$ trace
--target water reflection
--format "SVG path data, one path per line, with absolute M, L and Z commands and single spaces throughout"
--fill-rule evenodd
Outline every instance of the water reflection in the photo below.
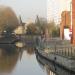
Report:
M 42 57 L 41 58 L 38 54 L 36 57 L 39 64 L 41 68 L 45 70 L 47 74 L 48 75 L 75 75 L 75 73 L 73 73 L 59 66 L 54 63 L 47 60 Z
M 31 55 L 34 54 L 35 48 L 29 47 L 26 48 L 27 54 Z
M 48 61 L 41 57 L 37 54 L 35 54 L 35 46 L 30 45 L 29 46 L 27 42 L 27 44 L 23 42 L 20 42 L 20 44 L 18 44 L 18 48 L 15 44 L 10 45 L 12 44 L 0 44 L 0 75 L 75 75 L 75 74 L 64 69 L 51 62 Z M 21 43 L 24 43 L 24 45 L 23 47 Z
M 27 43 L 23 42 L 17 42 L 16 45 L 17 46 L 20 53 L 20 57 L 21 55 L 22 57 L 23 51 L 26 51 L 28 55 L 33 55 L 35 52 L 35 48 L 34 44 L 31 44 L 31 45 Z
M 16 46 L 15 45 L 5 44 L 0 44 L 0 75 L 5 74 L 11 73 L 16 65 L 19 57 L 19 53 L 16 49 Z
M 0 44 L 0 75 L 8 75 L 9 73 L 9 75 L 13 73 L 11 72 L 13 72 L 16 67 L 17 69 L 16 65 L 20 62 L 18 61 L 22 62 L 21 61 L 23 62 L 25 60 L 21 59 L 25 57 L 22 57 L 25 50 L 26 51 L 25 55 L 27 52 L 27 56 L 26 57 L 29 55 L 33 55 L 34 53 L 34 48 L 31 46 L 28 47 L 28 45 L 22 46 L 25 44 L 22 42 L 18 42 L 17 45 L 13 44 Z M 33 59 L 32 58 L 32 60 L 33 60 Z M 16 73 L 16 75 L 17 75 L 17 74 Z
M 17 42 L 15 45 L 20 48 L 23 48 L 25 44 L 22 42 Z

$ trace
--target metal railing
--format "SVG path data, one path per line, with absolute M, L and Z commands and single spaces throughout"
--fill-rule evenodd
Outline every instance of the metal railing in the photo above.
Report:
M 41 50 L 43 50 L 47 49 L 47 50 L 49 54 L 52 53 L 63 56 L 69 58 L 75 58 L 75 46 L 74 46 L 69 43 L 68 44 L 68 40 L 66 45 L 64 42 L 67 42 L 64 40 L 65 41 L 61 40 L 55 40 L 51 39 L 50 41 L 39 40 L 39 46 Z
M 75 47 L 71 45 L 65 46 L 64 45 L 58 46 L 56 44 L 56 47 L 54 53 L 60 55 L 71 58 L 75 58 Z

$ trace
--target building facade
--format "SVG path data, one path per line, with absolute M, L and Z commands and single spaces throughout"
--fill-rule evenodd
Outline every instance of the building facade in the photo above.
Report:
M 74 44 L 75 46 L 75 0 L 72 0 L 72 44 Z
M 71 18 L 70 11 L 64 11 L 61 13 L 61 17 L 60 30 L 60 38 L 63 39 L 64 39 L 64 28 L 70 28 L 71 20 Z

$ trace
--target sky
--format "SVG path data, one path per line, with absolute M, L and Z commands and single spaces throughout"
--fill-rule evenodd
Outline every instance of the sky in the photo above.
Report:
M 17 16 L 21 15 L 22 19 L 24 22 L 30 19 L 31 20 L 32 19 L 33 21 L 36 17 L 36 15 L 40 15 L 38 16 L 47 18 L 47 1 L 45 0 L 0 0 L 0 5 L 10 6 L 14 11 L 15 12 Z
M 70 4 L 71 0 L 0 0 L 0 5 L 10 6 L 14 11 L 19 18 L 19 15 L 21 15 L 22 19 L 24 22 L 28 20 L 35 20 L 37 14 L 38 15 L 41 17 L 47 18 L 48 20 L 48 21 L 53 19 L 57 22 L 61 21 L 60 20 L 61 14 L 62 11 L 66 10 L 70 10 Z
M 50 20 L 55 20 L 56 23 L 59 23 L 60 22 L 61 16 L 62 11 L 66 11 L 64 10 L 70 11 L 70 4 L 72 0 L 47 0 L 47 18 L 50 22 Z

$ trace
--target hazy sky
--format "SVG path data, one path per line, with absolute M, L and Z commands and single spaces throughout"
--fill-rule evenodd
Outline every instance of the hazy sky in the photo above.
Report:
M 54 18 L 54 19 L 56 22 L 60 21 L 61 13 L 61 12 L 66 10 L 70 10 L 70 4 L 72 0 L 47 0 L 47 16 L 48 20 L 50 20 Z
M 38 15 L 49 19 L 53 18 L 52 19 L 54 18 L 54 20 L 58 21 L 60 17 L 62 11 L 67 10 L 65 9 L 70 10 L 70 4 L 71 0 L 0 0 L 0 5 L 4 5 L 9 6 L 14 10 L 17 15 L 17 16 L 21 15 L 23 20 L 23 21 L 27 21 L 29 19 L 33 19 L 34 20 L 37 14 Z
M 47 17 L 47 9 L 46 11 L 47 7 L 47 1 L 45 0 L 0 0 L 0 5 L 4 5 L 9 6 L 13 9 L 18 16 L 21 15 L 23 20 L 24 21 L 25 21 L 29 19 L 35 19 L 36 15 L 38 15 L 42 17 L 46 17 L 45 18 Z

